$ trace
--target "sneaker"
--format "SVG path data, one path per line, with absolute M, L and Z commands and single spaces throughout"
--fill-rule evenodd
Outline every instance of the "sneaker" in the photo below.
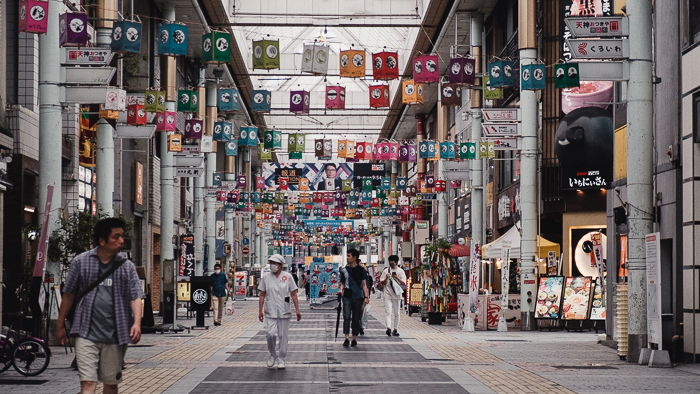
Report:
M 392 335 L 396 337 L 400 336 L 399 335 L 399 334 L 396 329 L 394 329 Z
M 349 339 L 345 339 L 343 343 L 344 348 L 345 347 L 348 347 L 350 343 Z
M 360 337 L 361 336 L 364 336 L 365 334 L 363 329 L 362 328 L 359 332 Z
M 391 336 L 392 332 L 391 329 L 387 328 L 386 330 L 386 334 L 387 336 Z
M 266 364 L 268 368 L 273 368 L 275 364 L 276 358 L 274 356 L 270 356 L 268 359 Z
M 351 347 L 356 347 L 357 345 L 357 341 L 353 339 L 351 342 L 351 346 L 350 344 Z
M 277 363 L 277 369 L 284 369 L 286 368 L 285 361 L 280 359 Z

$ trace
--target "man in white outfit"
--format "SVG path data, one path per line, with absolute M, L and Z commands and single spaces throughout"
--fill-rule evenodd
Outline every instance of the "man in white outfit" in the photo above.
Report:
M 282 269 L 286 262 L 282 255 L 274 254 L 267 259 L 270 266 L 270 273 L 262 276 L 258 287 L 259 293 L 259 321 L 264 321 L 268 346 L 270 357 L 267 362 L 267 368 L 273 368 L 276 364 L 278 369 L 284 369 L 288 345 L 288 334 L 290 322 L 292 315 L 290 302 L 294 303 L 297 321 L 301 320 L 301 314 L 297 295 L 298 289 L 292 275 Z
M 386 323 L 386 332 L 387 336 L 399 336 L 398 329 L 400 318 L 400 306 L 403 293 L 401 285 L 405 286 L 406 280 L 406 275 L 402 268 L 398 267 L 399 256 L 395 255 L 391 255 L 388 259 L 390 266 L 382 271 L 380 278 L 380 282 L 383 289 L 382 296 L 384 300 Z

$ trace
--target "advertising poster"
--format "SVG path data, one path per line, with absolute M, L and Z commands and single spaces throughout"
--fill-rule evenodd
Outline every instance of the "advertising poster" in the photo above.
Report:
M 472 251 L 469 270 L 469 313 L 476 313 L 478 309 L 478 293 L 480 281 L 479 276 L 479 272 L 481 257 L 481 252 L 479 243 L 472 241 Z
M 591 299 L 593 282 L 591 277 L 567 277 L 565 282 L 564 295 L 562 310 L 562 320 L 583 320 L 588 319 Z
M 595 282 L 594 286 L 590 320 L 606 320 L 606 300 L 604 296 L 604 286 L 601 282 L 601 278 L 597 278 Z
M 267 162 L 263 164 L 263 171 L 262 176 L 264 179 L 266 189 L 277 190 L 279 189 L 278 177 L 287 179 L 287 190 L 295 191 L 300 190 L 320 191 L 329 190 L 340 190 L 342 186 L 342 180 L 353 179 L 353 165 L 358 165 L 355 163 L 335 163 L 331 162 L 321 163 L 281 163 Z
M 311 273 L 310 284 L 310 298 L 318 298 L 324 295 L 332 295 L 338 293 L 340 286 L 340 278 L 339 263 L 313 262 L 312 261 L 310 269 Z
M 661 266 L 660 243 L 661 236 L 659 232 L 647 234 L 645 238 L 646 279 L 647 285 L 647 322 L 648 342 L 658 344 L 660 351 L 662 348 L 662 322 L 661 299 L 661 289 L 660 291 L 661 277 L 660 270 Z
M 560 316 L 561 301 L 564 284 L 564 277 L 560 276 L 552 276 L 548 277 L 540 277 L 539 282 L 537 296 L 537 301 L 535 309 L 535 318 L 542 319 L 558 319 Z
M 177 283 L 177 299 L 178 301 L 189 302 L 190 300 L 190 283 L 188 282 L 182 281 Z
M 245 299 L 247 291 L 247 287 L 248 273 L 247 271 L 236 271 L 234 278 L 234 299 Z

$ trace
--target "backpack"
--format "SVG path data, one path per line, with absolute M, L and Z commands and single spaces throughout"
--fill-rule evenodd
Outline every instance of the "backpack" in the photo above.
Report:
M 374 283 L 374 281 L 372 277 L 367 270 L 366 273 L 366 279 L 368 291 L 372 291 Z

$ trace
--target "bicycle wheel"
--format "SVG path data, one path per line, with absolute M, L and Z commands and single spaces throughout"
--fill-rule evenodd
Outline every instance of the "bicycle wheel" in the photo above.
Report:
M 50 355 L 48 347 L 43 343 L 33 339 L 24 339 L 15 348 L 12 355 L 12 364 L 16 371 L 25 376 L 35 376 L 43 372 L 48 367 L 50 359 Z
M 0 373 L 5 371 L 11 367 L 12 363 L 12 356 L 11 351 L 9 347 L 9 344 L 4 344 L 0 349 Z

